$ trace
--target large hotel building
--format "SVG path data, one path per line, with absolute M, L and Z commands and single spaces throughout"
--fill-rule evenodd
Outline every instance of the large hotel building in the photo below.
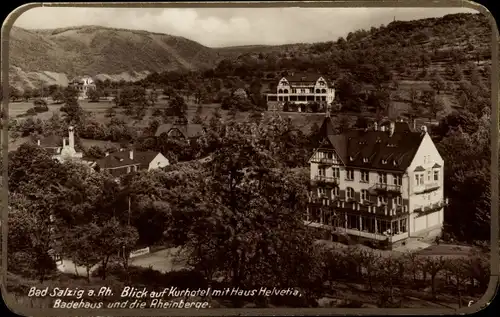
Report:
M 343 134 L 334 135 L 332 122 L 328 114 L 320 130 L 325 134 L 323 140 L 310 159 L 310 175 L 312 188 L 305 223 L 310 226 L 318 228 L 325 233 L 334 237 L 341 235 L 361 240 L 370 240 L 388 248 L 403 244 L 409 239 L 433 236 L 440 233 L 443 225 L 443 210 L 447 204 L 443 195 L 443 176 L 444 162 L 425 127 L 418 131 L 413 131 L 406 122 L 392 122 L 379 125 L 375 124 L 371 129 L 349 131 Z
M 289 102 L 289 103 L 298 105 L 298 111 L 302 110 L 302 106 L 314 102 L 318 103 L 325 106 L 331 104 L 335 98 L 335 90 L 333 87 L 333 83 L 328 81 L 324 76 L 312 74 L 293 74 L 289 76 L 282 77 L 278 83 L 276 90 L 276 94 L 267 94 L 267 99 L 269 106 L 269 110 L 282 110 L 284 103 Z

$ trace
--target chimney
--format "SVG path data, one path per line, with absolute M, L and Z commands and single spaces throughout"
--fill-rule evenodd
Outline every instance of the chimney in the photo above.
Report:
M 37 143 L 37 145 L 40 146 L 41 144 L 41 142 L 38 138 Z
M 378 123 L 376 122 L 374 122 L 374 131 L 377 131 L 378 129 Z
M 395 129 L 395 122 L 390 122 L 389 134 L 391 137 L 394 133 Z
M 63 138 L 63 148 L 67 147 L 66 146 L 66 138 Z
M 74 130 L 73 126 L 69 126 L 68 130 L 69 132 L 69 147 L 73 149 L 74 149 L 75 145 L 74 138 Z
M 129 156 L 130 160 L 134 160 L 134 154 L 133 150 L 130 150 L 129 152 Z

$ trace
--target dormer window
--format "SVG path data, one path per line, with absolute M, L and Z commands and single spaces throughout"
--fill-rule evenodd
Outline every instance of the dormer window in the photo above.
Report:
M 376 142 L 377 143 L 381 143 L 381 139 L 377 139 Z
M 351 156 L 349 156 L 349 160 L 352 161 L 353 161 L 353 157 Z
M 382 162 L 382 164 L 387 164 L 387 160 L 383 159 Z
M 397 166 L 397 164 L 396 160 L 393 160 L 393 165 L 396 166 Z
M 387 144 L 387 147 L 390 147 L 393 148 L 397 146 L 394 144 L 389 144 L 391 143 Z
M 369 159 L 368 161 L 368 158 L 363 158 L 363 163 L 368 163 Z

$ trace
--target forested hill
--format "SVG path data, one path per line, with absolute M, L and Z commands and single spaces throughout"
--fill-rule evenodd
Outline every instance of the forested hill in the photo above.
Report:
M 369 75 L 386 76 L 389 71 L 401 79 L 415 79 L 427 75 L 421 71 L 429 66 L 442 72 L 443 76 L 447 76 L 446 67 L 470 59 L 481 62 L 490 59 L 490 26 L 486 17 L 478 14 L 456 14 L 433 18 L 404 22 L 396 21 L 384 26 L 367 30 L 354 30 L 345 37 L 322 43 L 273 46 L 246 46 L 222 48 L 210 48 L 184 38 L 149 32 L 107 28 L 98 26 L 77 27 L 53 30 L 29 30 L 14 28 L 11 34 L 10 48 L 11 82 L 16 88 L 35 87 L 40 81 L 52 84 L 64 84 L 70 77 L 87 74 L 102 79 L 121 80 L 138 80 L 152 72 L 177 71 L 194 71 L 215 67 L 224 68 L 230 60 L 234 68 L 243 72 L 235 75 L 245 75 L 246 69 L 261 70 L 265 72 L 292 69 L 304 70 L 310 69 L 336 77 L 340 71 L 356 69 L 355 75 L 365 82 L 373 82 L 376 78 L 363 78 Z M 452 74 L 454 70 L 448 69 L 448 74 Z

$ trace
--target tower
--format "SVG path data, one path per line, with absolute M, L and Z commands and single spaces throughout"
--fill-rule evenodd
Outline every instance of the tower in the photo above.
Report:
M 75 145 L 74 138 L 74 128 L 73 126 L 69 126 L 68 130 L 69 134 L 69 147 L 72 149 L 74 149 Z

